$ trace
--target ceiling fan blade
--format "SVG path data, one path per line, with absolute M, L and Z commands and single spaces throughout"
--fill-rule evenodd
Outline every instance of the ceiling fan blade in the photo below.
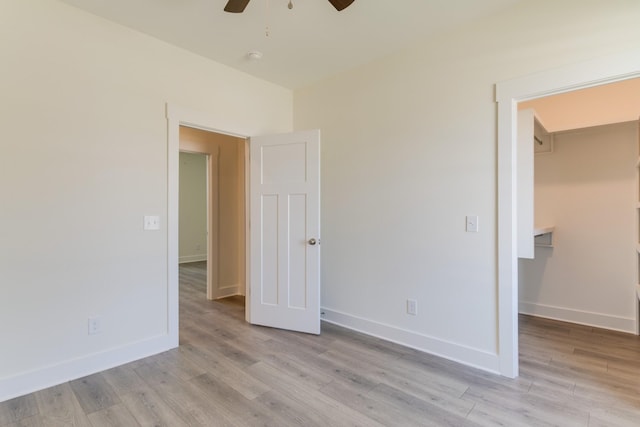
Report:
M 330 3 L 339 11 L 340 11 L 346 8 L 352 4 L 354 0 L 329 0 Z
M 242 13 L 248 4 L 250 0 L 229 0 L 226 5 L 224 9 L 225 12 L 236 13 Z

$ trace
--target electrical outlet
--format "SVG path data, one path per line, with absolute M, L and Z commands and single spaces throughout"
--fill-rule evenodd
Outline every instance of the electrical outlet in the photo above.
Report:
M 160 228 L 159 220 L 159 216 L 144 216 L 144 230 L 159 230 Z
M 417 315 L 417 300 L 409 299 L 407 301 L 407 314 L 412 315 Z
M 102 332 L 101 318 L 99 317 L 90 317 L 88 320 L 88 334 L 90 335 L 94 335 Z

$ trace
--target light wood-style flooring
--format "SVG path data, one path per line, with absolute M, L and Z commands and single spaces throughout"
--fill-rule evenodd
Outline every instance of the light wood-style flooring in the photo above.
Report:
M 319 337 L 248 325 L 244 321 L 244 301 L 239 297 L 213 302 L 205 300 L 204 263 L 193 263 L 180 267 L 181 346 L 174 350 L 12 400 L 0 404 L 0 426 L 399 426 L 640 426 L 640 341 L 636 336 L 522 316 L 520 326 L 521 376 L 514 381 L 325 323 Z

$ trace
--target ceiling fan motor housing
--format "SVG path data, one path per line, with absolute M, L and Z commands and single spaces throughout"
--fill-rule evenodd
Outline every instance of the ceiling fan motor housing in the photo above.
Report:
M 250 0 L 229 0 L 225 6 L 224 11 L 232 13 L 241 13 L 244 11 Z M 355 0 L 327 0 L 337 9 L 335 10 L 341 11 L 351 5 Z M 293 4 L 291 0 L 290 0 L 288 4 L 288 8 L 291 9 L 293 8 Z

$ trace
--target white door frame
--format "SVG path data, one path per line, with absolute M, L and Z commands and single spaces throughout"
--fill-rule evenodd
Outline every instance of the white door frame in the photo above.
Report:
M 624 80 L 640 77 L 640 49 L 595 59 L 587 62 L 570 65 L 507 81 L 496 84 L 496 101 L 498 105 L 498 275 L 498 337 L 499 369 L 501 374 L 510 377 L 517 377 L 519 372 L 518 357 L 518 269 L 517 236 L 517 103 L 523 101 Z
M 167 311 L 168 315 L 167 330 L 172 346 L 176 348 L 179 344 L 179 274 L 178 263 L 179 259 L 178 242 L 179 180 L 179 159 L 180 145 L 179 130 L 180 126 L 184 126 L 246 139 L 249 137 L 249 130 L 220 124 L 208 115 L 180 107 L 176 105 L 167 103 L 166 111 L 168 138 L 167 145 L 167 214 L 166 218 L 167 228 L 167 268 L 168 280 Z M 246 266 L 250 265 L 248 255 L 249 245 L 248 218 L 245 225 L 247 242 L 245 250 L 247 254 Z M 250 278 L 247 273 L 245 281 L 246 290 L 250 285 Z M 247 212 L 250 207 L 247 203 Z

